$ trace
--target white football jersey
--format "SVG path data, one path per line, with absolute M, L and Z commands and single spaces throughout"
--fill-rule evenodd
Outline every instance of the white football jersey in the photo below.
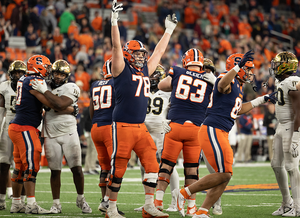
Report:
M 296 76 L 289 76 L 289 77 L 280 82 L 281 81 L 276 82 L 276 87 L 278 92 L 277 95 L 278 100 L 275 106 L 276 116 L 279 122 L 282 124 L 292 121 L 294 121 L 294 113 L 292 107 L 292 103 L 290 97 L 288 93 L 292 90 L 296 90 L 296 85 L 299 80 L 300 82 L 300 77 Z
M 164 92 L 160 90 L 156 91 L 158 92 L 152 93 L 150 91 L 150 97 L 149 95 L 148 103 L 147 112 L 145 120 L 145 124 L 149 132 L 158 132 L 163 131 L 162 124 L 162 120 L 166 117 L 162 117 L 162 113 L 167 107 L 169 103 L 171 92 Z
M 76 119 L 73 115 L 69 114 L 63 114 L 59 115 L 52 109 L 48 110 L 46 110 L 45 118 L 44 116 L 43 135 L 45 137 L 56 137 L 73 132 L 74 130 L 78 130 L 77 129 L 76 123 L 77 125 Z M 59 96 L 64 96 L 68 97 L 73 100 L 73 102 L 72 106 L 76 104 L 78 100 L 80 94 L 80 90 L 78 86 L 74 83 L 66 83 L 61 86 L 52 90 L 52 94 Z M 50 89 L 48 85 L 48 89 Z
M 9 123 L 15 116 L 15 109 L 13 105 L 13 103 L 15 100 L 16 96 L 16 92 L 12 89 L 11 85 L 11 81 L 7 80 L 9 81 L 2 82 L 0 85 L 0 93 L 4 98 L 5 102 L 6 116 L 5 120 L 4 129 L 7 129 L 9 125 Z

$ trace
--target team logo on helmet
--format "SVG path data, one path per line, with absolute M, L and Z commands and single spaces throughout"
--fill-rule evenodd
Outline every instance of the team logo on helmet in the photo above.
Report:
M 250 83 L 254 81 L 252 79 L 251 81 L 251 77 L 253 76 L 253 74 L 248 72 L 255 67 L 252 61 L 247 61 L 245 65 L 240 69 L 236 76 L 238 78 L 243 82 Z M 239 64 L 242 59 L 244 55 L 239 53 L 237 53 L 229 56 L 226 61 L 226 71 L 230 71 L 233 67 Z
M 294 54 L 290 52 L 285 51 L 277 54 L 271 62 L 271 67 L 269 70 L 269 71 L 271 75 L 275 75 L 276 78 L 280 78 L 282 75 L 286 74 L 290 74 L 295 73 L 298 67 L 298 62 L 297 58 Z
M 185 69 L 186 68 L 189 66 L 200 66 L 202 69 L 203 65 L 203 62 L 204 60 L 202 52 L 198 49 L 192 48 L 185 52 L 183 56 L 182 57 L 182 65 Z
M 49 59 L 46 56 L 42 55 L 34 55 L 28 59 L 27 66 L 27 73 L 30 74 L 38 74 L 43 77 L 47 77 L 51 71 L 51 63 Z

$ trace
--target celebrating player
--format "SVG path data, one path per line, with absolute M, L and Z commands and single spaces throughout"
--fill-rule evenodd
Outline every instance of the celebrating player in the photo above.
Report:
M 171 104 L 167 119 L 171 121 L 169 125 L 170 131 L 165 136 L 158 179 L 158 183 L 156 193 L 155 206 L 163 211 L 163 199 L 164 193 L 169 183 L 170 178 L 180 152 L 183 151 L 184 163 L 185 187 L 198 180 L 198 171 L 201 148 L 198 139 L 198 132 L 205 116 L 205 112 L 212 92 L 214 83 L 216 79 L 214 75 L 208 75 L 203 69 L 203 56 L 200 50 L 193 48 L 185 52 L 182 58 L 182 68 L 174 66 L 169 70 L 169 75 L 159 83 L 158 88 L 163 91 L 172 91 L 171 96 Z M 188 199 L 187 215 L 192 216 L 197 210 L 195 203 L 196 193 Z
M 208 218 L 208 211 L 219 198 L 222 194 L 224 190 L 231 178 L 232 173 L 233 153 L 228 138 L 228 134 L 238 114 L 242 114 L 247 112 L 265 102 L 271 99 L 275 104 L 274 93 L 259 97 L 247 103 L 242 103 L 243 93 L 242 87 L 245 82 L 250 83 L 254 75 L 251 70 L 253 67 L 253 52 L 249 51 L 245 54 L 234 54 L 228 57 L 226 64 L 227 73 L 221 74 L 217 79 L 214 87 L 212 99 L 208 107 L 206 117 L 202 125 L 198 134 L 200 145 L 209 164 L 216 172 L 203 177 L 199 180 L 186 188 L 174 191 L 177 192 L 177 204 L 180 214 L 184 215 L 183 209 L 185 200 L 197 192 L 204 190 L 208 190 L 205 200 L 193 217 L 196 218 Z
M 32 87 L 36 90 L 44 95 L 52 105 L 52 109 L 46 109 L 45 118 L 43 128 L 43 135 L 45 138 L 45 153 L 51 173 L 50 181 L 53 199 L 53 205 L 50 209 L 51 213 L 61 213 L 60 194 L 62 161 L 63 155 L 64 155 L 73 174 L 73 179 L 77 193 L 76 205 L 81 209 L 83 213 L 91 213 L 92 211 L 85 199 L 84 194 L 84 178 L 81 163 L 81 150 L 79 137 L 77 132 L 77 128 L 75 114 L 58 114 L 55 110 L 60 109 L 64 110 L 69 106 L 75 107 L 73 112 L 76 112 L 77 103 L 80 93 L 80 89 L 75 83 L 67 82 L 71 73 L 69 64 L 63 60 L 56 60 L 52 66 L 52 72 L 50 76 L 51 80 L 49 90 L 45 83 L 41 83 L 36 80 L 32 82 Z
M 6 208 L 5 200 L 6 192 L 6 188 L 9 172 L 10 165 L 12 164 L 13 158 L 13 145 L 8 135 L 8 129 L 9 123 L 15 116 L 15 108 L 13 102 L 15 101 L 16 95 L 17 82 L 26 72 L 26 65 L 23 61 L 17 60 L 10 64 L 8 71 L 8 73 L 10 80 L 0 83 L 0 123 L 1 125 L 5 116 L 5 122 L 3 126 L 0 143 L 0 211 Z M 17 207 L 13 207 L 11 211 L 12 213 L 17 212 L 25 212 L 25 203 L 24 205 L 25 197 L 25 193 L 22 193 L 21 197 L 23 203 Z M 19 186 L 23 186 L 22 184 Z
M 133 149 L 140 159 L 141 163 L 145 170 L 143 183 L 145 192 L 145 204 L 143 208 L 143 217 L 168 217 L 169 215 L 160 211 L 155 207 L 153 202 L 158 170 L 159 166 L 156 160 L 156 147 L 144 123 L 147 110 L 147 105 L 150 89 L 150 84 L 149 77 L 155 70 L 169 42 L 171 35 L 177 24 L 177 20 L 175 15 L 167 17 L 165 21 L 166 31 L 156 46 L 151 57 L 147 60 L 147 51 L 142 43 L 136 40 L 132 40 L 126 43 L 122 49 L 119 30 L 117 24 L 119 12 L 123 10 L 122 4 L 117 4 L 116 0 L 112 4 L 112 15 L 111 19 L 112 25 L 112 72 L 114 83 L 116 98 L 116 104 L 113 113 L 112 135 L 113 141 L 113 152 L 111 158 L 111 174 L 108 188 L 111 190 L 109 198 L 109 207 L 106 213 L 107 218 L 118 217 L 124 217 L 119 215 L 116 206 L 117 198 L 129 158 Z

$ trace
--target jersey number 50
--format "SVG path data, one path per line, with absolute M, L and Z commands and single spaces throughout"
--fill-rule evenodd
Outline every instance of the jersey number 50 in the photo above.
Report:
M 112 103 L 112 87 L 109 85 L 105 85 L 107 86 L 97 87 L 93 88 L 93 100 L 94 110 L 102 109 L 111 107 Z

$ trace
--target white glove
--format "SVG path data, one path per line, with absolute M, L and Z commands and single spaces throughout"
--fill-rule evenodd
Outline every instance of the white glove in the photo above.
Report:
M 215 84 L 216 79 L 215 75 L 211 72 L 209 73 L 205 73 L 203 79 L 207 82 L 213 85 Z
M 119 18 L 119 12 L 123 10 L 122 5 L 123 5 L 122 3 L 118 4 L 117 5 L 117 0 L 113 0 L 112 5 L 112 9 L 111 22 L 112 26 L 117 26 L 117 22 Z
M 299 154 L 299 148 L 298 148 L 299 146 L 300 132 L 293 132 L 292 138 L 292 142 L 290 148 L 290 152 L 295 159 Z
M 170 128 L 169 124 L 171 121 L 172 120 L 163 119 L 162 122 L 163 127 L 165 134 L 171 131 L 171 126 Z
M 48 90 L 47 85 L 45 81 L 46 80 L 40 81 L 39 82 L 36 78 L 34 81 L 31 81 L 32 88 L 37 91 L 43 94 Z
M 165 32 L 169 33 L 171 36 L 173 32 L 176 27 L 176 26 L 178 22 L 176 17 L 174 13 L 172 16 L 172 17 L 171 19 L 171 15 L 168 15 L 165 20 L 165 28 L 166 28 Z

